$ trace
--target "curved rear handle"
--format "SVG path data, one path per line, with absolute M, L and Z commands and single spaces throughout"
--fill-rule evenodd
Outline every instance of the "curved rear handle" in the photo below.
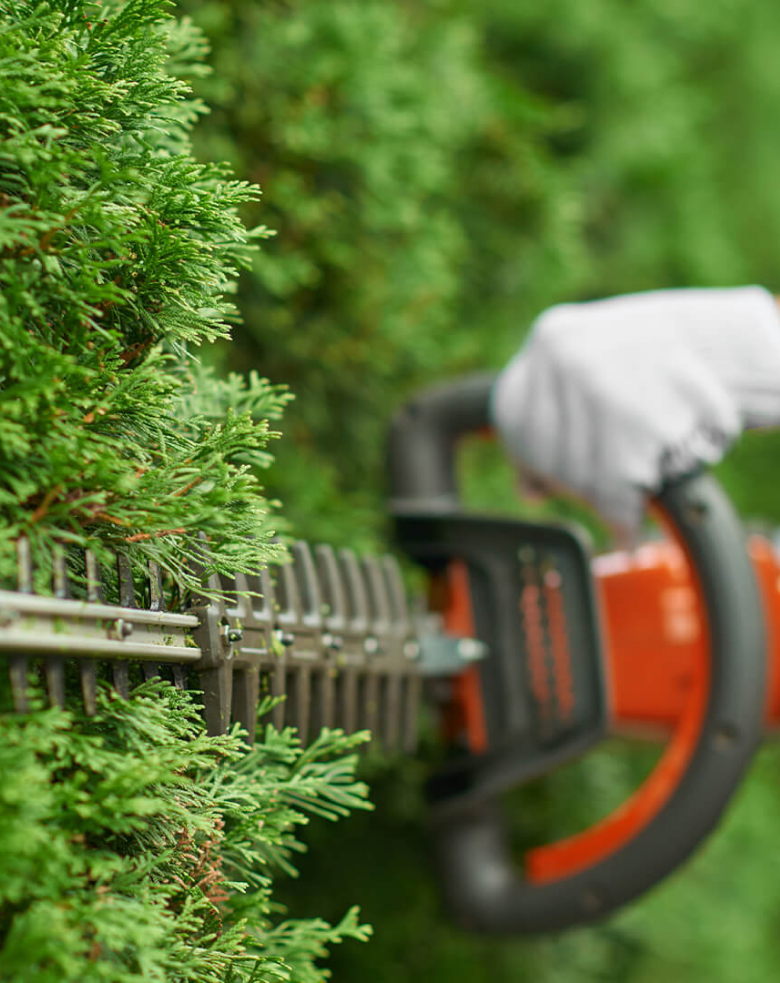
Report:
M 513 860 L 501 814 L 493 801 L 444 812 L 436 830 L 436 849 L 445 899 L 462 926 L 488 933 L 524 934 L 554 931 L 597 919 L 646 891 L 682 863 L 714 828 L 746 770 L 761 737 L 765 678 L 765 644 L 761 604 L 738 518 L 716 481 L 702 474 L 668 486 L 657 499 L 688 557 L 699 593 L 709 637 L 709 685 L 693 694 L 659 765 L 629 801 L 601 823 L 570 839 L 533 851 L 524 876 Z
M 389 459 L 391 496 L 390 507 L 393 513 L 440 508 L 457 508 L 458 498 L 455 473 L 455 452 L 458 439 L 466 434 L 490 426 L 490 395 L 497 374 L 489 372 L 471 375 L 455 381 L 429 388 L 408 402 L 393 418 L 389 440 Z

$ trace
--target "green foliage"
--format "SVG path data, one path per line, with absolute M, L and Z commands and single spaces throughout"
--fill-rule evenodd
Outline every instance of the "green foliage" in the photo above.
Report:
M 428 380 L 480 365 L 498 365 L 520 338 L 523 320 L 539 304 L 568 288 L 582 263 L 581 204 L 548 144 L 571 125 L 569 108 L 553 106 L 509 74 L 490 48 L 493 7 L 453 2 L 412 4 L 397 0 L 243 3 L 226 0 L 183 0 L 182 5 L 209 34 L 216 73 L 197 86 L 215 108 L 196 138 L 201 152 L 228 157 L 240 172 L 263 182 L 264 200 L 245 209 L 252 221 L 264 221 L 279 231 L 240 285 L 240 303 L 245 322 L 223 359 L 235 367 L 258 364 L 270 378 L 287 381 L 299 398 L 287 415 L 287 438 L 280 445 L 270 484 L 300 534 L 363 545 L 381 535 L 384 440 L 389 415 L 404 395 Z
M 486 89 L 476 69 L 475 35 L 464 22 L 440 17 L 425 6 L 373 0 L 237 2 L 187 0 L 181 5 L 206 29 L 212 46 L 215 74 L 199 86 L 214 109 L 197 140 L 202 153 L 228 157 L 239 172 L 263 183 L 264 204 L 247 206 L 246 215 L 277 228 L 278 234 L 241 283 L 239 301 L 244 319 L 240 347 L 224 351 L 233 367 L 258 366 L 273 380 L 285 380 L 297 395 L 269 482 L 300 534 L 365 541 L 377 527 L 376 493 L 386 418 L 400 391 L 440 372 L 443 362 L 466 364 L 474 349 L 467 332 L 454 332 L 463 271 L 468 264 L 468 242 L 452 203 L 465 193 L 457 155 L 485 107 Z
M 354 780 L 356 757 L 351 751 L 365 736 L 326 731 L 305 750 L 289 728 L 280 733 L 268 724 L 262 739 L 248 753 L 238 730 L 226 737 L 207 737 L 192 698 L 159 680 L 139 686 L 128 702 L 103 688 L 96 717 L 85 719 L 79 710 L 39 709 L 26 716 L 0 715 L 0 926 L 0 978 L 9 983 L 154 983 L 320 982 L 326 974 L 314 962 L 344 938 L 366 939 L 370 931 L 351 909 L 334 927 L 321 920 L 278 920 L 279 906 L 271 903 L 272 878 L 282 870 L 291 871 L 291 855 L 302 848 L 295 831 L 311 814 L 332 820 L 367 806 L 365 785 Z
M 774 124 L 780 81 L 773 69 L 780 11 L 774 2 L 663 0 L 521 3 L 514 0 L 367 0 L 363 2 L 182 0 L 212 42 L 217 73 L 197 86 L 217 107 L 201 128 L 197 146 L 232 160 L 242 175 L 261 179 L 267 196 L 245 212 L 279 230 L 243 281 L 240 297 L 246 320 L 222 358 L 234 366 L 255 365 L 299 394 L 270 484 L 301 534 L 359 544 L 382 534 L 383 441 L 390 412 L 419 382 L 476 367 L 500 366 L 516 347 L 535 314 L 551 303 L 650 288 L 759 282 L 776 291 L 780 190 L 776 177 L 780 132 Z M 381 809 L 371 821 L 351 820 L 349 840 L 321 834 L 291 895 L 323 912 L 344 901 L 337 889 L 359 890 L 379 931 L 373 946 L 335 958 L 340 978 L 392 980 L 411 975 L 445 979 L 632 980 L 768 980 L 777 976 L 771 845 L 780 814 L 776 791 L 776 757 L 768 756 L 748 785 L 738 810 L 692 869 L 606 926 L 540 944 L 480 942 L 452 930 L 440 912 L 427 867 L 421 808 L 399 816 L 395 809 L 403 777 L 415 786 L 416 765 L 379 787 Z M 559 784 L 523 800 L 521 815 L 537 830 L 564 817 L 574 822 L 605 797 L 621 800 L 637 776 L 603 756 L 583 763 L 584 781 L 557 807 Z M 775 489 L 778 436 L 752 434 L 718 472 L 747 515 L 780 519 Z M 469 499 L 487 507 L 511 493 L 509 477 L 477 450 L 467 470 Z M 418 302 L 417 273 L 431 288 Z
M 11 576 L 14 539 L 26 534 L 42 567 L 54 543 L 93 547 L 101 556 L 108 547 L 137 559 L 155 559 L 190 583 L 187 562 L 204 557 L 198 531 L 208 536 L 211 569 L 255 568 L 270 555 L 267 509 L 253 469 L 268 463 L 263 448 L 270 434 L 265 418 L 277 418 L 287 396 L 255 376 L 247 383 L 220 384 L 201 370 L 187 349 L 228 334 L 227 321 L 236 315 L 226 294 L 234 288 L 237 269 L 248 264 L 252 243 L 266 234 L 262 227 L 248 233 L 237 213 L 241 204 L 258 196 L 258 189 L 233 178 L 227 166 L 197 163 L 190 153 L 189 130 L 203 107 L 172 72 L 202 55 L 204 44 L 191 25 L 172 22 L 170 0 L 132 0 L 104 7 L 86 0 L 1 0 L 0 11 L 0 577 Z M 208 413 L 199 412 L 199 400 L 212 406 Z
M 480 938 L 457 929 L 442 913 L 440 899 L 429 872 L 431 846 L 418 790 L 396 773 L 371 784 L 376 813 L 351 816 L 343 829 L 312 828 L 307 839 L 311 848 L 301 865 L 302 885 L 282 885 L 282 896 L 301 904 L 301 886 L 305 886 L 306 902 L 329 918 L 354 894 L 360 897 L 362 910 L 377 930 L 369 946 L 335 950 L 330 963 L 338 983 L 358 983 L 370 977 L 376 983 L 395 983 L 402 978 L 421 978 L 432 983 L 504 983 L 531 980 L 549 983 L 651 983 L 661 978 L 672 983 L 763 983 L 776 978 L 780 968 L 776 929 L 780 906 L 777 889 L 780 861 L 774 848 L 780 813 L 780 790 L 777 779 L 780 755 L 775 747 L 760 753 L 752 775 L 739 794 L 720 831 L 694 859 L 661 886 L 601 925 L 538 939 Z M 589 810 L 591 819 L 612 800 L 620 800 L 637 778 L 636 758 L 609 748 L 537 787 L 525 788 L 512 797 L 513 821 L 518 847 L 565 832 Z M 341 837 L 349 840 L 349 851 L 338 848 Z
M 242 281 L 239 300 L 246 321 L 221 358 L 235 367 L 257 366 L 298 393 L 270 482 L 300 534 L 362 544 L 381 534 L 384 442 L 388 415 L 421 382 L 477 367 L 499 367 L 515 349 L 535 314 L 551 303 L 652 287 L 759 282 L 775 288 L 780 200 L 774 167 L 780 138 L 772 124 L 778 82 L 766 68 L 780 23 L 776 4 L 720 0 L 703 10 L 695 0 L 673 3 L 555 0 L 551 3 L 377 0 L 238 2 L 234 0 L 182 0 L 181 5 L 207 31 L 217 72 L 196 85 L 216 108 L 196 136 L 199 150 L 232 160 L 241 174 L 263 182 L 264 200 L 246 205 L 246 215 L 279 231 Z M 743 484 L 733 469 L 726 480 L 741 499 Z M 745 487 L 745 505 L 756 499 Z
M 217 377 L 191 354 L 198 345 L 228 336 L 236 274 L 267 230 L 246 231 L 238 207 L 257 197 L 258 189 L 234 178 L 228 166 L 195 162 L 188 133 L 203 108 L 179 76 L 199 74 L 204 43 L 190 24 L 173 21 L 169 0 L 126 0 L 108 5 L 86 0 L 0 1 L 0 581 L 9 582 L 15 572 L 14 541 L 23 534 L 31 544 L 40 588 L 44 590 L 53 549 L 65 549 L 78 573 L 77 548 L 91 547 L 100 559 L 123 553 L 138 567 L 155 559 L 185 587 L 200 584 L 192 561 L 209 571 L 254 570 L 278 554 L 257 473 L 268 466 L 269 419 L 277 419 L 289 396 L 256 375 Z M 97 717 L 39 706 L 29 716 L 0 715 L 0 978 L 11 983 L 66 983 L 320 981 L 324 974 L 316 964 L 333 942 L 368 936 L 352 908 L 334 927 L 319 919 L 281 921 L 271 895 L 275 872 L 292 873 L 291 855 L 302 848 L 293 831 L 311 813 L 331 820 L 365 804 L 366 787 L 353 779 L 355 738 L 328 731 L 304 751 L 292 732 L 266 728 L 264 740 L 247 751 L 239 733 L 208 739 L 192 699 L 158 682 L 142 687 L 129 702 L 102 690 Z
M 238 218 L 278 228 L 240 287 L 240 346 L 222 347 L 221 361 L 289 383 L 298 395 L 269 487 L 284 499 L 297 533 L 355 543 L 376 539 L 380 530 L 384 433 L 391 408 L 422 381 L 472 367 L 502 364 L 538 310 L 549 303 L 650 287 L 759 281 L 775 289 L 778 217 L 775 44 L 780 10 L 772 2 L 557 0 L 544 4 L 461 0 L 182 0 L 213 43 L 216 74 L 195 84 L 216 107 L 198 136 L 198 150 L 232 162 L 241 177 L 264 183 L 264 204 L 225 167 L 193 163 L 188 130 L 202 108 L 171 75 L 200 78 L 203 42 L 190 26 L 173 24 L 164 0 L 127 0 L 110 6 L 78 0 L 0 1 L 0 537 L 0 576 L 11 568 L 10 539 L 24 530 L 41 558 L 54 542 L 117 548 L 177 569 L 200 551 L 194 531 L 206 530 L 218 568 L 247 568 L 269 556 L 267 516 L 253 472 L 267 465 L 265 418 L 276 419 L 284 397 L 258 380 L 217 382 L 191 357 L 192 346 L 222 335 L 235 315 L 226 297 L 254 239 Z M 451 929 L 441 917 L 429 878 L 412 768 L 403 816 L 397 816 L 398 776 L 384 805 L 387 823 L 353 824 L 350 840 L 321 841 L 304 886 L 291 893 L 325 913 L 354 890 L 367 893 L 386 944 L 338 971 L 394 980 L 400 975 L 556 980 L 741 979 L 762 983 L 778 973 L 772 947 L 776 914 L 763 848 L 780 818 L 771 769 L 765 764 L 731 824 L 694 871 L 605 927 L 551 943 L 478 944 Z M 111 914 L 88 901 L 89 882 L 67 901 L 44 892 L 46 931 L 33 925 L 29 952 L 76 951 L 83 980 L 104 969 L 79 932 Z M 0 863 L 24 863 L 26 832 L 40 840 L 61 813 L 38 800 L 51 792 L 37 755 L 18 752 L 10 770 L 30 779 L 16 793 L 13 849 Z M 778 517 L 766 438 L 748 440 L 721 473 L 745 509 Z M 173 946 L 204 933 L 208 908 L 152 906 L 172 886 L 157 854 L 137 925 L 150 925 Z M 310 954 L 328 941 L 331 930 L 312 922 L 262 929 L 266 955 L 283 954 L 292 979 L 305 979 Z M 621 798 L 635 774 L 600 758 L 584 767 L 596 790 Z M 158 823 L 132 812 L 144 791 L 129 781 L 112 804 L 124 821 Z M 536 829 L 561 818 L 542 792 L 523 804 Z M 182 952 L 180 968 L 224 958 L 209 940 Z M 574 782 L 564 806 L 572 820 L 589 793 Z M 270 863 L 288 861 L 265 839 L 254 846 Z M 225 904 L 236 919 L 254 886 Z M 470 479 L 484 498 L 488 486 L 481 471 Z M 50 861 L 27 866 L 32 885 Z M 123 839 L 132 857 L 140 827 Z M 259 977 L 274 979 L 270 960 Z

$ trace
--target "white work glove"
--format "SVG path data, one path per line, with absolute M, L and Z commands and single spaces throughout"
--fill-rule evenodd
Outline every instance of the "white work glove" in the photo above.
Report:
M 571 491 L 586 499 L 612 524 L 632 534 L 639 527 L 647 494 L 657 491 L 665 480 L 681 476 L 701 464 L 717 462 L 744 428 L 780 424 L 780 311 L 773 296 L 761 286 L 736 288 L 667 290 L 550 308 L 537 319 L 525 344 L 496 381 L 492 399 L 492 416 L 510 455 L 551 489 Z

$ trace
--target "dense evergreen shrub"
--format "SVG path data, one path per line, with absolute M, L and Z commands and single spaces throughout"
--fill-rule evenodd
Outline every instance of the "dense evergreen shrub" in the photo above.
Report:
M 320 920 L 282 920 L 270 896 L 274 876 L 291 871 L 291 854 L 301 848 L 294 831 L 311 814 L 332 820 L 366 804 L 366 786 L 354 780 L 355 757 L 347 753 L 363 738 L 325 732 L 304 750 L 289 729 L 279 734 L 270 726 L 248 754 L 238 731 L 226 737 L 208 737 L 192 699 L 158 680 L 141 686 L 128 702 L 102 689 L 97 716 L 86 719 L 78 709 L 37 709 L 27 716 L 0 715 L 0 978 L 8 983 L 240 983 L 246 981 L 319 983 L 324 974 L 315 961 L 328 953 L 325 947 L 346 937 L 365 939 L 369 932 L 352 909 L 334 928 Z
M 190 24 L 172 20 L 169 0 L 123 0 L 108 4 L 83 0 L 0 0 L 0 579 L 14 578 L 14 540 L 28 537 L 43 592 L 53 549 L 66 551 L 77 578 L 79 547 L 91 547 L 101 558 L 124 553 L 137 568 L 154 559 L 186 588 L 198 582 L 190 564 L 194 559 L 211 570 L 255 569 L 278 554 L 257 473 L 267 465 L 268 419 L 278 417 L 287 395 L 253 374 L 220 380 L 198 362 L 197 346 L 228 335 L 236 273 L 265 229 L 246 230 L 237 208 L 258 195 L 258 188 L 234 178 L 228 166 L 195 162 L 188 131 L 203 109 L 180 76 L 199 72 L 204 42 Z M 330 819 L 367 803 L 349 750 L 362 739 L 326 732 L 304 751 L 291 732 L 270 729 L 247 754 L 239 733 L 208 739 L 191 698 L 155 682 L 125 700 L 101 689 L 98 716 L 87 720 L 78 709 L 36 709 L 25 717 L 11 714 L 5 691 L 0 700 L 0 978 L 9 983 L 316 981 L 324 977 L 316 962 L 330 942 L 367 935 L 352 910 L 333 928 L 318 919 L 284 921 L 270 896 L 274 872 L 291 871 L 290 852 L 300 848 L 292 831 L 310 813 Z M 0 666 L 0 692 L 8 684 Z
M 134 0 L 105 7 L 80 0 L 5 2 L 0 7 L 0 572 L 7 577 L 13 565 L 13 539 L 26 534 L 42 566 L 55 543 L 117 549 L 135 559 L 154 558 L 187 581 L 186 563 L 202 553 L 196 533 L 208 535 L 211 566 L 221 569 L 256 566 L 271 555 L 266 505 L 253 466 L 266 464 L 267 416 L 277 416 L 285 397 L 257 377 L 219 381 L 202 368 L 193 352 L 200 344 L 225 336 L 235 309 L 228 298 L 238 267 L 247 264 L 251 243 L 265 235 L 262 227 L 248 233 L 237 213 L 238 205 L 258 195 L 258 189 L 235 179 L 224 165 L 197 163 L 191 155 L 188 132 L 203 107 L 189 96 L 187 85 L 170 72 L 170 60 L 181 69 L 203 53 L 203 42 L 190 26 L 171 21 L 168 0 Z

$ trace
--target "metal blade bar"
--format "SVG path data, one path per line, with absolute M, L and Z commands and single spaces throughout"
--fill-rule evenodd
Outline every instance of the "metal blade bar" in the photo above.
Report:
M 44 672 L 50 703 L 63 706 L 66 694 L 65 660 L 76 662 L 83 706 L 90 715 L 97 709 L 97 662 L 110 662 L 114 689 L 125 698 L 131 689 L 130 663 L 139 663 L 144 678 L 169 674 L 178 688 L 186 688 L 189 665 L 198 673 L 208 731 L 223 734 L 233 720 L 241 723 L 253 741 L 258 702 L 266 693 L 284 698 L 271 714 L 275 727 L 295 726 L 303 743 L 324 727 L 371 730 L 376 745 L 412 747 L 415 738 L 420 666 L 408 653 L 417 646 L 397 564 L 390 557 L 359 559 L 350 551 L 321 546 L 314 555 L 306 543 L 294 543 L 291 563 L 278 569 L 276 585 L 267 569 L 253 576 L 209 577 L 207 592 L 192 598 L 186 613 L 166 611 L 162 572 L 152 563 L 143 581 L 132 573 L 127 557 L 118 555 L 113 583 L 110 574 L 102 574 L 93 554 L 86 552 L 81 561 L 61 551 L 51 557 L 53 597 L 36 595 L 29 547 L 23 540 L 19 545 L 19 591 L 0 591 L 0 653 L 9 657 L 15 709 L 26 710 L 27 672 L 37 662 Z M 70 598 L 69 566 L 72 562 L 73 584 L 86 591 L 86 600 Z M 210 591 L 233 593 L 235 602 L 213 601 Z M 103 603 L 104 592 L 118 591 L 119 604 Z
M 139 609 L 130 609 L 117 605 L 95 603 L 65 598 L 50 597 L 0 590 L 0 618 L 5 610 L 17 612 L 21 615 L 31 614 L 36 615 L 97 621 L 107 621 L 122 618 L 135 624 L 158 625 L 170 628 L 194 628 L 198 626 L 198 619 L 191 615 L 170 612 Z
M 69 656 L 76 657 L 80 654 L 111 660 L 125 660 L 130 659 L 157 662 L 164 660 L 171 663 L 196 663 L 201 657 L 200 649 L 192 647 L 167 645 L 162 638 L 145 642 L 120 641 L 83 634 L 66 635 L 47 630 L 48 626 L 43 624 L 38 635 L 33 634 L 34 628 L 22 631 L 0 630 L 0 651 L 25 652 L 29 654 Z

